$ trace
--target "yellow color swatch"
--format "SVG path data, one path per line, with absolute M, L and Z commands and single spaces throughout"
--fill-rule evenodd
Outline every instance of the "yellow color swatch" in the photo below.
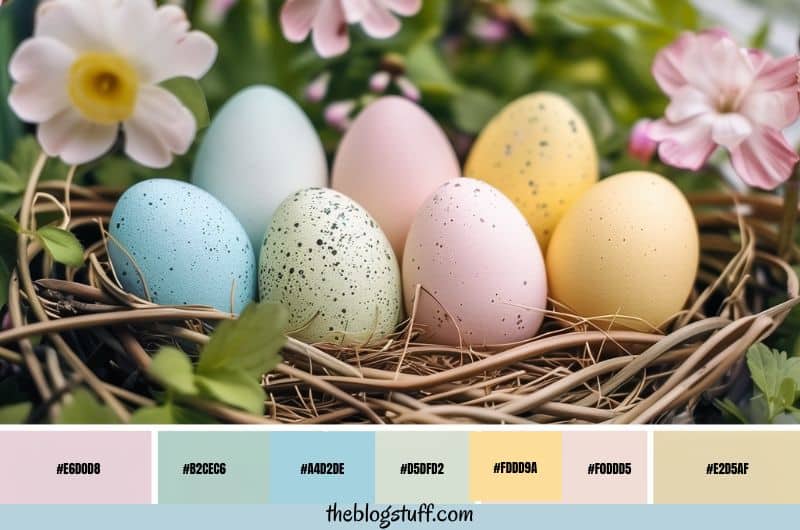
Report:
M 471 432 L 470 437 L 470 497 L 471 501 L 492 502 L 560 502 L 562 498 L 562 434 L 557 432 Z
M 800 445 L 800 432 L 753 432 L 749 431 L 707 432 L 655 432 L 654 437 L 654 503 L 659 504 L 771 504 L 800 503 L 800 492 L 795 485 L 800 471 L 800 462 L 792 456 Z

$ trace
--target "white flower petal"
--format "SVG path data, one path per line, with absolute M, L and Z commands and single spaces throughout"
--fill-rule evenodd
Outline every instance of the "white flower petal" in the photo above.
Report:
M 204 33 L 197 31 L 188 32 L 189 24 L 184 12 L 175 6 L 165 6 L 158 9 L 153 34 L 145 49 L 141 51 L 136 59 L 143 71 L 143 81 L 156 84 L 168 79 L 184 76 L 198 79 L 204 76 L 214 64 L 218 51 L 217 43 Z
M 117 125 L 103 125 L 92 123 L 86 120 L 75 110 L 70 108 L 63 111 L 39 126 L 37 135 L 39 142 L 46 153 L 52 157 L 58 156 L 66 163 L 72 165 L 82 164 L 97 159 L 108 151 L 113 145 L 117 137 L 118 129 Z
M 740 114 L 731 113 L 716 116 L 712 125 L 712 138 L 714 142 L 729 149 L 734 149 L 753 132 L 753 128 L 749 120 Z
M 156 11 L 157 7 L 154 0 L 125 0 L 115 3 L 109 22 L 109 35 L 113 48 L 119 53 L 132 59 L 136 58 L 144 50 L 149 46 L 152 41 L 156 24 Z
M 97 49 L 102 49 L 106 47 L 105 20 L 110 3 L 105 0 L 50 0 L 41 4 L 37 11 L 36 17 L 35 36 L 47 36 L 60 41 L 77 51 L 83 51 Z
M 697 116 L 697 115 L 713 111 L 712 104 L 706 94 L 690 85 L 684 85 L 675 92 L 665 112 L 665 116 L 670 122 L 675 123 Z
M 9 71 L 13 79 L 18 83 L 13 87 L 9 96 L 9 105 L 22 120 L 37 123 L 48 120 L 60 111 L 69 106 L 69 101 L 66 89 L 66 80 L 67 72 L 75 57 L 75 53 L 58 41 L 46 37 L 29 39 L 22 43 L 11 58 Z
M 184 154 L 190 147 L 196 132 L 196 122 L 190 111 L 171 93 L 161 88 L 150 86 L 141 89 L 133 117 L 123 123 L 125 135 L 125 151 L 131 158 L 148 167 L 161 168 L 168 166 L 172 162 L 173 154 Z
M 67 71 L 76 57 L 76 53 L 59 41 L 46 37 L 27 39 L 19 46 L 11 58 L 9 68 L 9 73 L 16 82 L 23 82 L 37 80 L 55 73 L 62 74 Z

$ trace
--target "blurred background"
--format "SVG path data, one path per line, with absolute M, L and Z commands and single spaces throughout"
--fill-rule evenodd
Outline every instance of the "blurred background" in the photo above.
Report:
M 279 23 L 280 0 L 172 0 L 185 7 L 195 26 L 211 34 L 220 45 L 220 55 L 214 68 L 202 82 L 212 114 L 236 92 L 252 83 L 276 85 L 300 102 L 320 132 L 329 155 L 335 150 L 343 128 L 325 117 L 333 110 L 346 108 L 352 115 L 377 95 L 370 89 L 370 80 L 376 72 L 386 71 L 393 79 L 386 91 L 417 98 L 444 128 L 463 158 L 474 138 L 494 113 L 514 98 L 536 90 L 552 90 L 567 96 L 584 114 L 593 131 L 606 175 L 643 164 L 626 155 L 627 140 L 632 126 L 638 119 L 662 115 L 666 102 L 649 72 L 655 52 L 675 39 L 679 32 L 723 25 L 744 45 L 766 48 L 778 56 L 796 52 L 800 13 L 800 0 L 460 0 L 424 0 L 422 11 L 415 17 L 402 19 L 402 31 L 389 40 L 370 40 L 357 26 L 350 27 L 351 47 L 345 55 L 329 60 L 320 59 L 309 42 L 295 45 L 284 40 Z M 17 44 L 30 33 L 37 0 L 13 0 L 0 8 L 0 157 L 24 175 L 37 149 L 29 128 L 17 121 L 5 102 L 10 83 L 6 65 Z M 120 157 L 110 157 L 81 171 L 82 181 L 124 187 L 155 174 Z M 655 166 L 686 188 L 699 189 L 721 185 L 728 170 L 722 162 L 700 174 Z M 156 172 L 161 176 L 188 178 L 192 151 L 166 170 Z M 15 214 L 15 196 L 0 192 L 0 208 Z M 46 175 L 59 179 L 65 168 L 51 161 Z M 793 131 L 789 136 L 797 142 L 800 133 Z M 737 179 L 727 179 L 729 185 L 739 186 Z

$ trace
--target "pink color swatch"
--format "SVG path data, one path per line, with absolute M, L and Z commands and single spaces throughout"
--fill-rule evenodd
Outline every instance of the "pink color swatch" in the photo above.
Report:
M 643 504 L 647 502 L 647 432 L 563 432 L 563 502 L 571 504 Z M 630 473 L 627 473 L 626 465 L 630 463 Z
M 0 504 L 151 504 L 151 434 L 147 432 L 0 432 L 0 446 L 5 460 L 0 466 Z M 70 464 L 74 472 L 76 463 L 88 474 L 70 474 Z M 99 475 L 95 464 L 99 464 Z

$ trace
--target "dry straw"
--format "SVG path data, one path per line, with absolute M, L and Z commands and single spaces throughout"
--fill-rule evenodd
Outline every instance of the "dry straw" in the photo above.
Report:
M 701 263 L 695 289 L 685 309 L 659 330 L 646 333 L 620 330 L 606 331 L 598 324 L 563 311 L 549 311 L 541 335 L 524 343 L 482 348 L 462 348 L 418 343 L 419 327 L 409 320 L 400 332 L 376 346 L 352 349 L 329 345 L 307 345 L 291 338 L 284 350 L 284 362 L 262 380 L 267 397 L 264 417 L 254 416 L 214 402 L 192 399 L 189 405 L 226 422 L 311 424 L 344 422 L 403 423 L 630 423 L 691 421 L 692 412 L 702 397 L 722 396 L 732 381 L 743 376 L 745 351 L 774 331 L 798 301 L 798 277 L 786 261 L 775 255 L 783 203 L 775 196 L 714 193 L 691 197 L 701 231 Z M 134 408 L 153 403 L 145 373 L 152 353 L 166 343 L 193 352 L 203 346 L 214 323 L 232 315 L 203 307 L 161 307 L 126 293 L 115 280 L 107 259 L 105 229 L 119 192 L 99 187 L 86 188 L 62 182 L 44 182 L 26 191 L 19 220 L 25 230 L 37 219 L 41 223 L 68 215 L 68 227 L 86 241 L 96 241 L 87 247 L 85 265 L 78 270 L 54 266 L 38 244 L 21 237 L 18 249 L 19 265 L 12 275 L 9 304 L 12 327 L 0 333 L 0 358 L 26 366 L 46 404 L 44 415 L 54 419 L 76 385 L 88 385 L 124 422 Z M 44 337 L 37 346 L 31 338 Z

